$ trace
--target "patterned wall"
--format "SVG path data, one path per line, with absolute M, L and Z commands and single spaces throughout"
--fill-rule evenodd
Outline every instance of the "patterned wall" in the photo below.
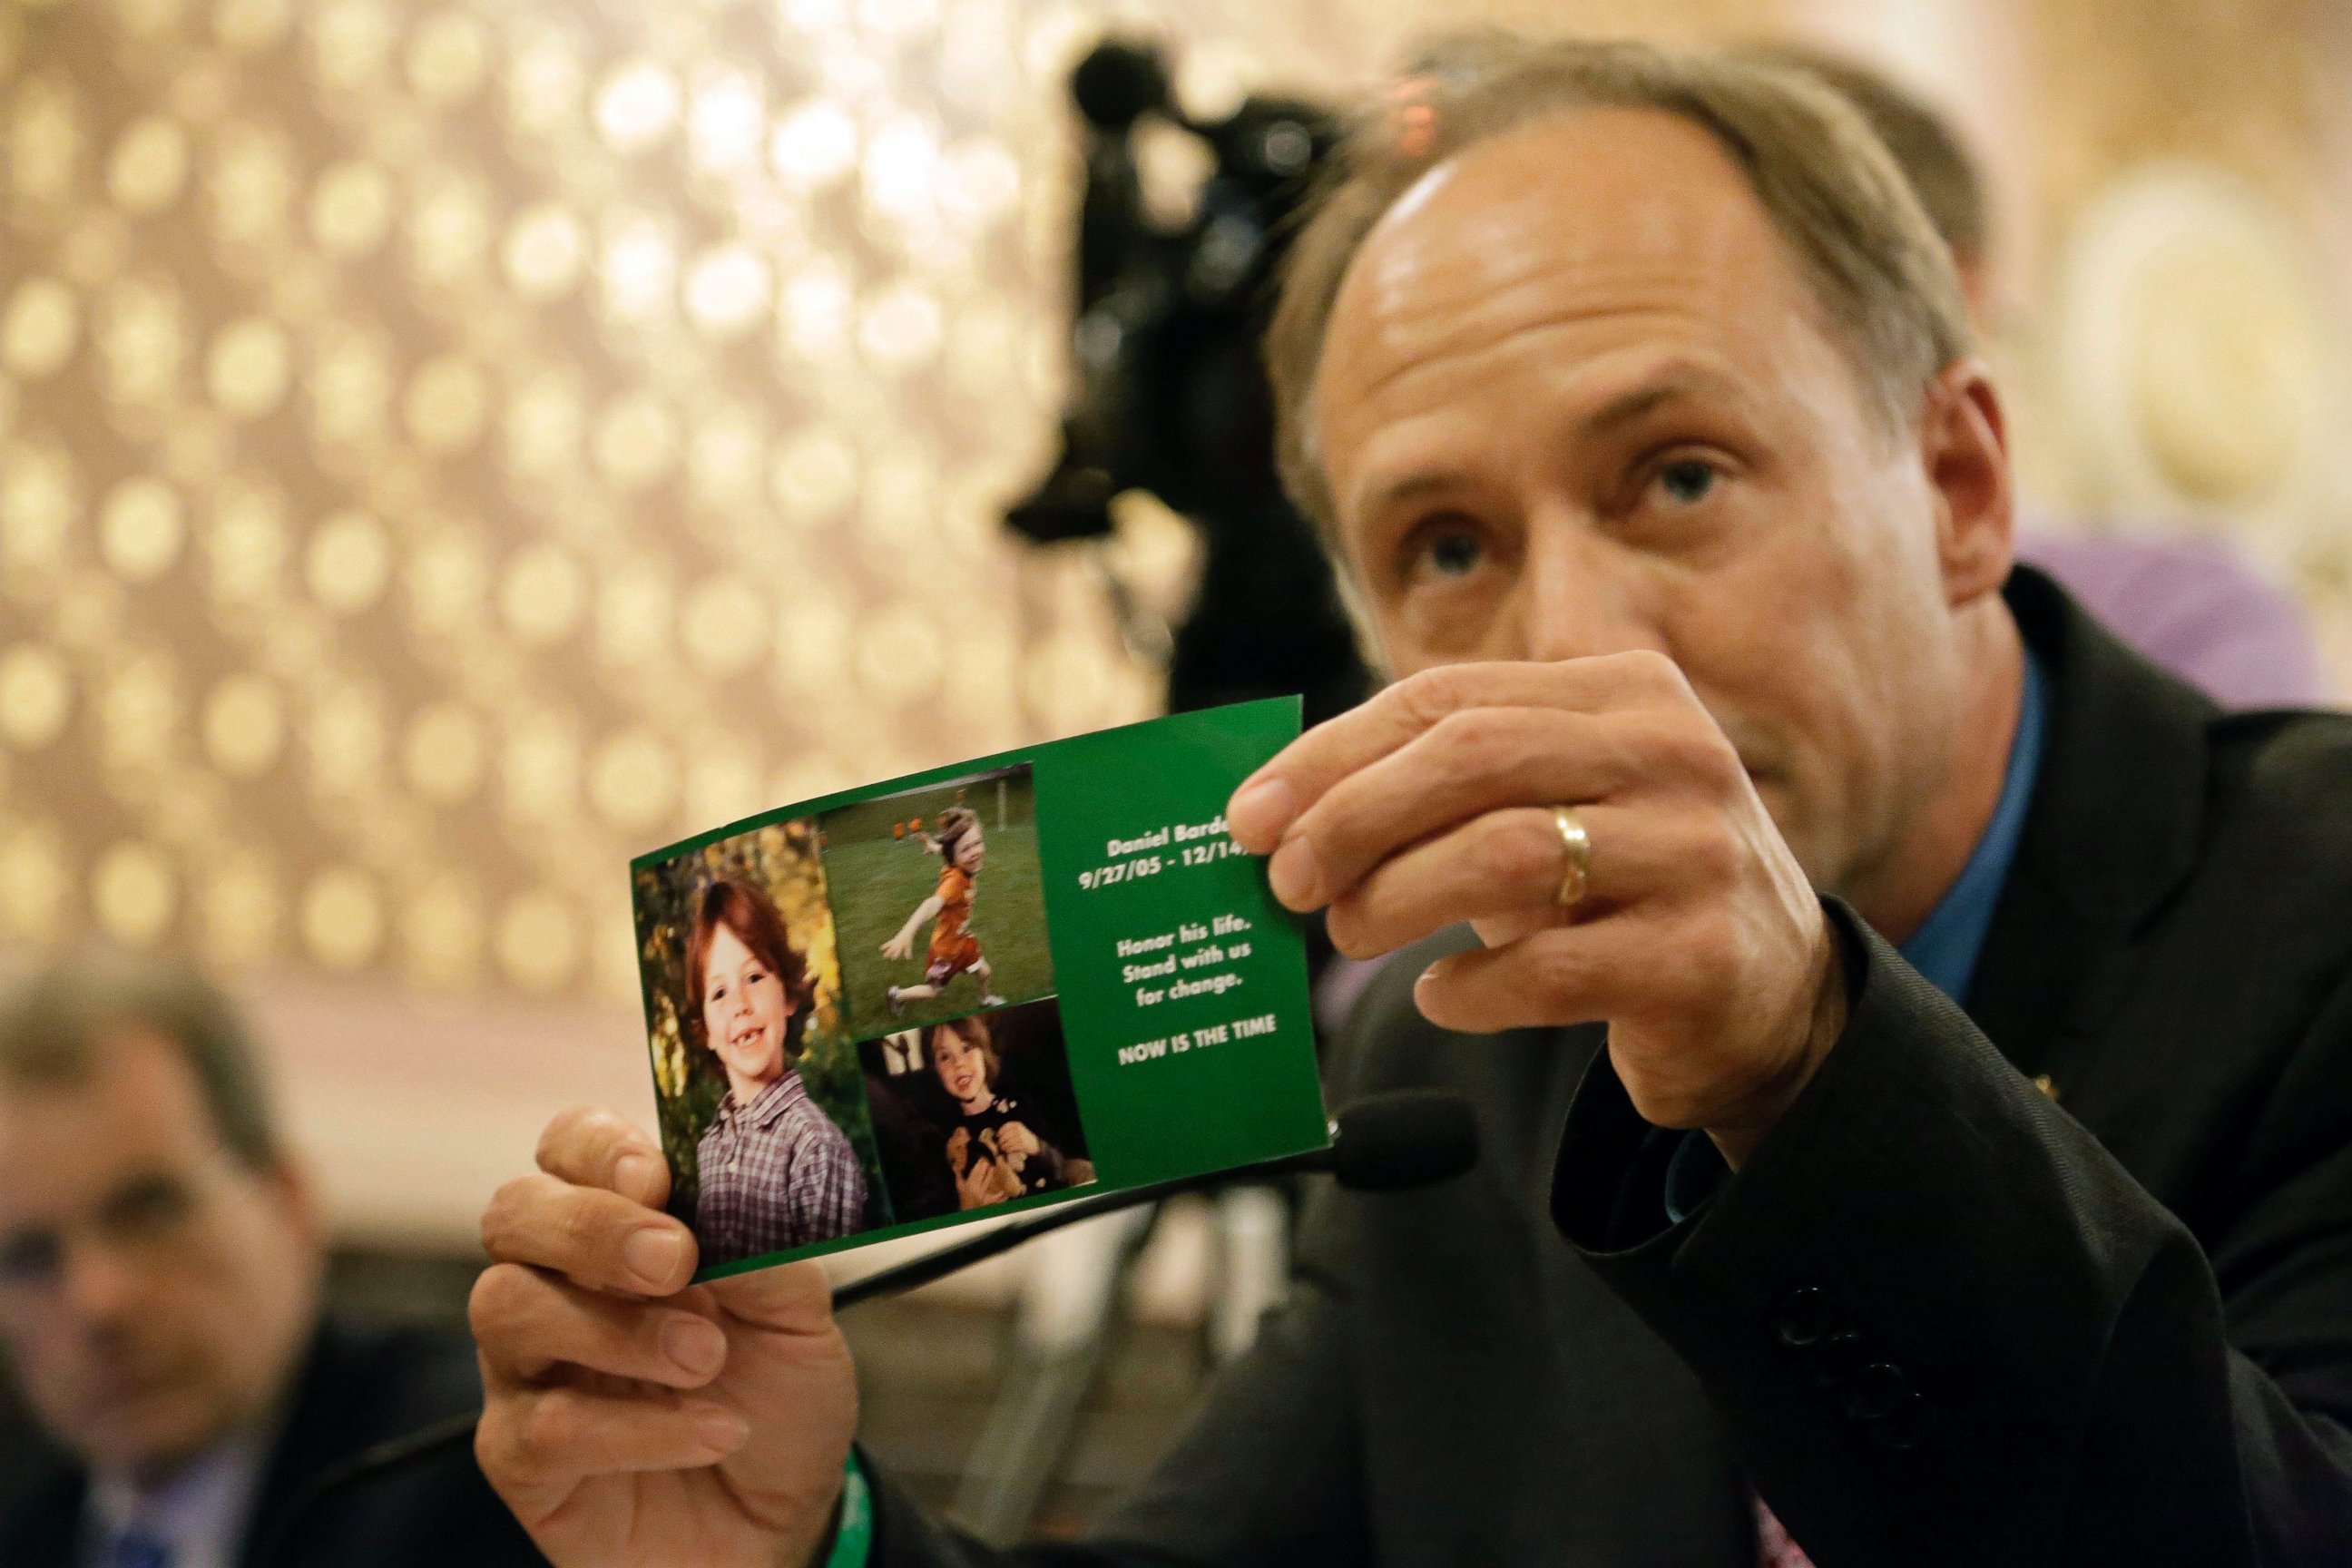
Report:
M 280 962 L 439 986 L 634 992 L 621 900 L 625 858 L 678 834 L 824 787 L 1142 711 L 1147 690 L 1051 569 L 1021 570 L 994 511 L 1039 459 L 1058 388 L 1059 68 L 1076 44 L 1073 13 L 999 0 L 625 5 L 254 0 L 10 0 L 0 13 L 0 937 L 44 943 L 77 931 L 194 951 L 232 970 Z

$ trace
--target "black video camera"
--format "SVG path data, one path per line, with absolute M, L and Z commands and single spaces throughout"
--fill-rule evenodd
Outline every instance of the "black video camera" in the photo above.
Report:
M 1272 398 L 1259 351 L 1284 250 L 1339 131 L 1331 114 L 1307 102 L 1253 96 L 1222 121 L 1193 121 L 1174 102 L 1160 56 L 1144 47 L 1107 41 L 1074 70 L 1070 89 L 1085 123 L 1086 185 L 1079 218 L 1073 343 L 1076 393 L 1064 421 L 1061 457 L 1040 488 L 1008 510 L 1008 524 L 1036 543 L 1102 539 L 1114 531 L 1109 502 L 1125 489 L 1146 489 L 1202 530 L 1206 550 L 1192 610 L 1174 633 L 1169 669 L 1169 707 L 1176 711 L 1272 694 L 1301 692 L 1310 722 L 1360 701 L 1370 683 L 1328 561 L 1309 524 L 1283 496 L 1276 469 Z M 1205 142 L 1215 160 L 1189 220 L 1174 227 L 1156 225 L 1146 213 L 1134 139 L 1145 116 L 1157 116 Z

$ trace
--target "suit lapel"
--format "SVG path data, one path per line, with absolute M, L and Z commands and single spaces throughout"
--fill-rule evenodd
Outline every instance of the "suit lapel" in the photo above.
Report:
M 2051 694 L 2044 753 L 2027 820 L 1965 1005 L 1980 1027 L 2012 1063 L 2028 1075 L 2047 1072 L 2068 1044 L 2090 1035 L 2116 1001 L 2129 937 L 2187 875 L 2194 862 L 2203 827 L 2208 767 L 2206 728 L 2218 712 L 2210 702 L 2126 648 L 2038 571 L 2019 567 L 2005 592 L 2027 645 L 2042 662 Z
M 16 1486 L 17 1478 L 10 1478 L 12 1497 L 0 1515 L 0 1563 L 10 1568 L 74 1568 L 81 1561 L 83 1512 L 89 1487 L 82 1472 L 60 1456 L 45 1453 L 30 1461 L 37 1469 Z
M 287 1404 L 284 1426 L 271 1448 L 258 1485 L 237 1560 L 240 1568 L 261 1568 L 265 1550 L 271 1546 L 288 1504 L 347 1447 L 349 1413 L 342 1408 L 344 1347 L 333 1328 L 321 1324 L 301 1362 L 292 1399 Z
M 1571 1100 L 1607 1040 L 1604 1025 L 1549 1031 L 1518 1102 L 1538 1107 L 1531 1140 L 1496 1139 L 1495 1167 L 1513 1172 L 1514 1203 L 1529 1222 L 1529 1251 L 1543 1311 L 1544 1342 L 1558 1358 L 1549 1384 L 1573 1415 L 1545 1458 L 1545 1480 L 1567 1495 L 1561 1517 L 1583 1522 L 1590 1533 L 1558 1552 L 1581 1568 L 1629 1568 L 1661 1561 L 1663 1542 L 1677 1542 L 1673 1561 L 1681 1565 L 1754 1563 L 1748 1486 L 1730 1448 L 1727 1430 L 1692 1372 L 1561 1238 L 1551 1215 L 1552 1191 Z

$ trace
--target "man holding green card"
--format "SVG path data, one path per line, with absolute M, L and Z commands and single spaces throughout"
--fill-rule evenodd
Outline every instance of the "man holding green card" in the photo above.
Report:
M 1844 105 L 1771 68 L 1637 47 L 1483 39 L 1447 48 L 1366 129 L 1295 252 L 1270 345 L 1293 489 L 1323 523 L 1395 684 L 1277 754 L 1232 797 L 1226 821 L 1291 909 L 1323 910 L 1343 952 L 1425 945 L 1375 987 L 1331 1073 L 1330 1098 L 1432 1084 L 1474 1099 L 1487 1158 L 1473 1177 L 1415 1194 L 1318 1198 L 1290 1299 L 1150 1482 L 1082 1543 L 1001 1557 L 926 1519 L 855 1453 L 856 1381 L 818 1271 L 803 1263 L 691 1289 L 692 1238 L 658 1211 L 669 1180 L 651 1138 L 605 1112 L 566 1116 L 491 1209 L 475 1317 L 491 1395 L 478 1446 L 485 1470 L 553 1561 L 570 1565 L 1447 1563 L 1700 1564 L 2331 1563 L 2352 1558 L 2352 722 L 2289 713 L 2233 721 L 2126 652 L 2042 577 L 2011 571 L 2011 495 L 2000 398 L 1970 348 L 1950 261 L 1885 153 Z

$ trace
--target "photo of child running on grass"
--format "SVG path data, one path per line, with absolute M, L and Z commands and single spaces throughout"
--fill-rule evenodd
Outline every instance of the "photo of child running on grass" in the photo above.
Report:
M 1033 777 L 1026 764 L 933 783 L 887 796 L 843 804 L 819 816 L 828 900 L 835 917 L 845 1033 L 860 1041 L 922 1027 L 950 1017 L 1054 994 L 1054 967 L 1045 915 Z
M 912 985 L 889 984 L 886 993 L 892 1015 L 899 1014 L 907 1002 L 935 998 L 955 975 L 970 971 L 981 989 L 981 1006 L 1002 1006 L 1005 1002 L 991 986 L 991 967 L 970 924 L 978 879 L 986 854 L 985 838 L 978 813 L 960 805 L 940 813 L 937 837 L 918 828 L 908 840 L 942 861 L 936 890 L 915 908 L 896 934 L 880 946 L 883 958 L 901 962 L 910 957 L 917 933 L 927 921 L 932 925 L 921 982 Z

